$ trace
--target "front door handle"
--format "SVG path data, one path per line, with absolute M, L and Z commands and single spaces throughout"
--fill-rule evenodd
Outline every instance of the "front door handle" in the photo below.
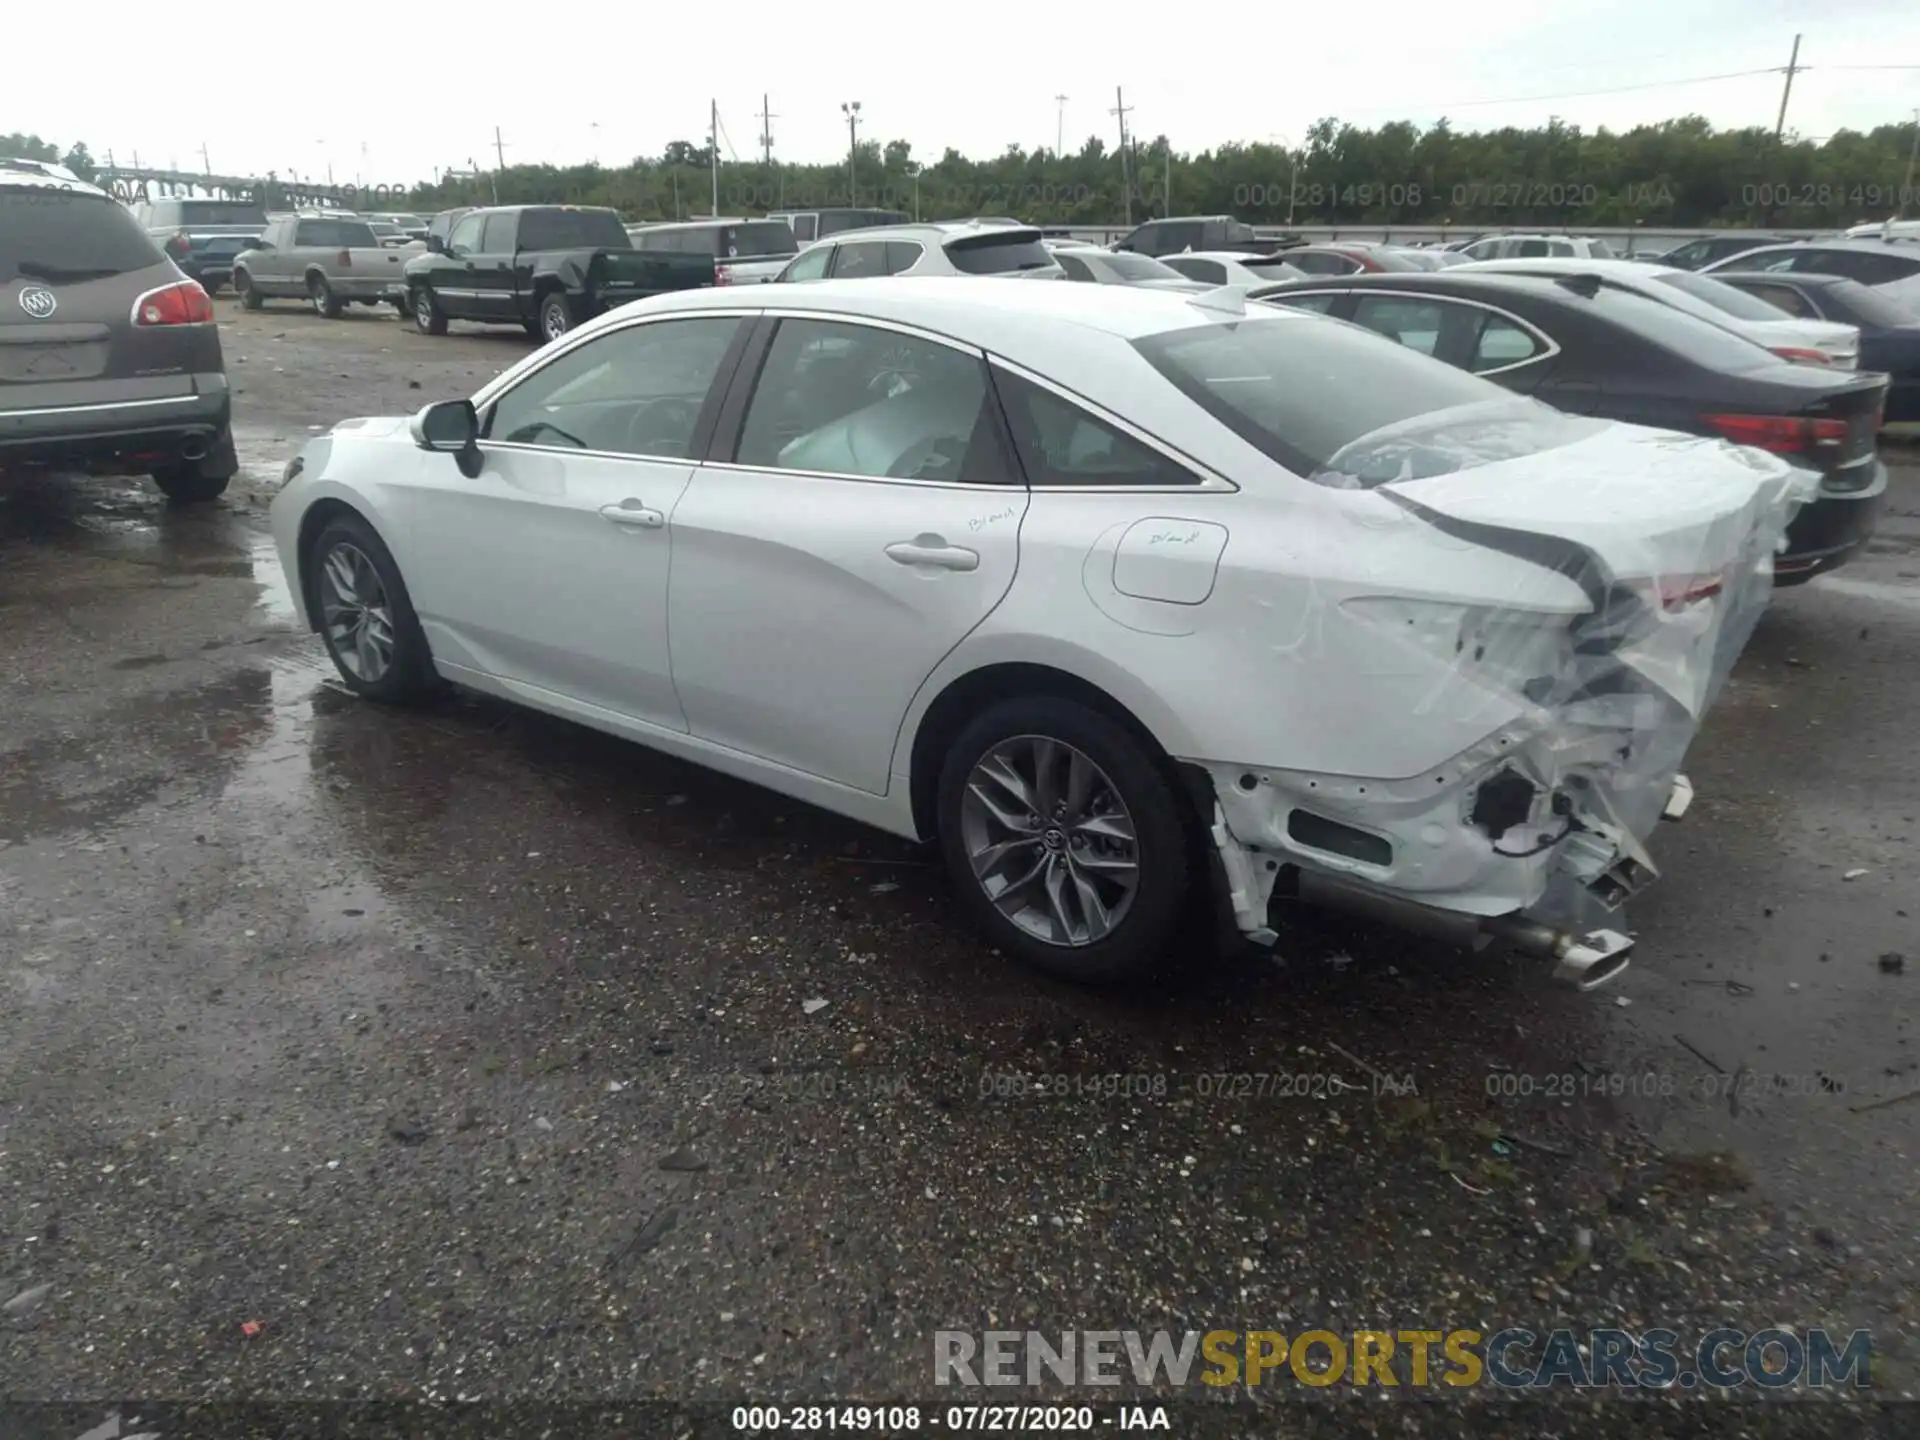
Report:
M 630 499 L 617 504 L 610 504 L 599 508 L 599 514 L 612 523 L 639 528 L 657 529 L 665 526 L 665 516 L 659 511 L 646 506 L 636 500 Z
M 970 572 L 978 569 L 980 557 L 977 552 L 966 548 L 930 542 L 931 536 L 916 542 L 897 542 L 886 547 L 885 554 L 897 563 L 910 566 L 929 566 L 962 572 Z

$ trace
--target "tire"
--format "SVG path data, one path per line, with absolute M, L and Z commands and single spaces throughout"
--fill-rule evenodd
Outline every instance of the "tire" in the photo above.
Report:
M 151 478 L 167 498 L 175 504 L 211 503 L 225 493 L 230 482 L 230 476 L 209 474 L 197 464 L 178 464 L 152 472 Z
M 574 327 L 573 309 L 570 301 L 563 291 L 552 291 L 540 301 L 537 318 L 537 337 L 547 342 L 560 338 Z
M 1002 701 L 981 714 L 955 741 L 944 760 L 938 788 L 939 843 L 963 903 L 996 944 L 1035 968 L 1080 983 L 1103 984 L 1140 976 L 1158 967 L 1186 910 L 1194 869 L 1183 801 L 1155 755 L 1123 725 L 1076 701 L 1048 695 Z M 1070 815 L 1051 813 L 1016 832 L 1001 826 L 976 796 L 977 766 L 995 759 L 1024 776 L 1030 797 L 1038 789 L 1034 764 L 1050 741 L 1057 767 L 1073 758 L 1093 769 L 1088 779 L 1094 829 L 1081 830 Z M 1003 861 L 976 875 L 974 853 L 1005 845 Z M 1063 910 L 1049 905 L 1045 877 L 1060 874 Z M 1009 790 L 994 794 L 1001 815 L 1020 809 Z M 1104 924 L 1078 898 L 1091 889 L 1107 917 Z M 1011 914 L 993 897 L 1023 892 Z M 1133 861 L 1132 888 L 1126 891 L 1121 863 Z M 1069 781 L 1056 769 L 1055 793 L 1069 789 Z M 1133 844 L 1118 840 L 1130 818 Z M 1037 878 L 1026 885 L 1011 883 L 1032 871 Z
M 412 704 L 427 697 L 438 685 L 429 648 L 396 563 L 376 532 L 358 515 L 339 514 L 324 525 L 308 547 L 302 569 L 311 614 L 345 685 L 360 696 L 387 704 Z
M 344 310 L 343 302 L 333 292 L 324 275 L 315 272 L 308 279 L 309 295 L 317 314 L 328 319 L 338 319 Z
M 410 292 L 411 312 L 416 329 L 423 334 L 434 336 L 443 336 L 447 334 L 448 326 L 447 318 L 440 308 L 430 286 L 418 285 Z
M 243 309 L 256 311 L 263 308 L 263 298 L 253 285 L 247 272 L 243 270 L 235 270 L 233 280 L 234 287 Z

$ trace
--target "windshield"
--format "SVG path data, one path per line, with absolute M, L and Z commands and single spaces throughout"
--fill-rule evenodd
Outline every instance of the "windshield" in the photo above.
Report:
M 618 214 L 611 210 L 546 208 L 527 208 L 521 212 L 517 245 L 520 251 L 542 251 L 576 249 L 632 249 L 632 242 Z
M 1691 271 L 1677 271 L 1656 276 L 1659 281 L 1712 306 L 1735 318 L 1748 321 L 1777 321 L 1785 317 L 1778 308 L 1732 285 Z
M 266 213 L 264 207 L 244 202 L 233 202 L 206 200 L 183 200 L 178 202 L 182 226 L 201 227 L 225 225 L 249 226 L 257 229 L 266 225 Z
M 1210 415 L 1293 473 L 1335 488 L 1368 488 L 1396 479 L 1442 473 L 1568 444 L 1592 432 L 1597 423 L 1577 419 L 1351 324 L 1309 316 L 1277 316 L 1171 330 L 1132 342 L 1151 365 Z
M 106 197 L 43 187 L 0 187 L 0 285 L 21 278 L 58 282 L 110 277 L 159 265 L 164 260 L 155 243 L 122 205 Z

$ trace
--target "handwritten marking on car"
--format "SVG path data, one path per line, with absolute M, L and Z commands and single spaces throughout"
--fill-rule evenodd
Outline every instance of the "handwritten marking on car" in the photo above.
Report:
M 1005 509 L 986 516 L 972 518 L 968 522 L 969 530 L 976 533 L 995 523 L 1013 517 L 1016 513 L 1015 507 L 1010 506 Z
M 1183 533 L 1164 530 L 1149 536 L 1148 545 L 1174 544 L 1191 545 L 1200 538 L 1201 532 L 1197 527 Z

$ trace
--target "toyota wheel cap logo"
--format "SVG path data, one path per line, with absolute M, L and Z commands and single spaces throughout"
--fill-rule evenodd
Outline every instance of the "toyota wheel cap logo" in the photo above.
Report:
M 31 317 L 37 319 L 45 319 L 51 316 L 57 308 L 57 299 L 51 290 L 40 286 L 30 286 L 23 289 L 18 296 L 20 307 Z

